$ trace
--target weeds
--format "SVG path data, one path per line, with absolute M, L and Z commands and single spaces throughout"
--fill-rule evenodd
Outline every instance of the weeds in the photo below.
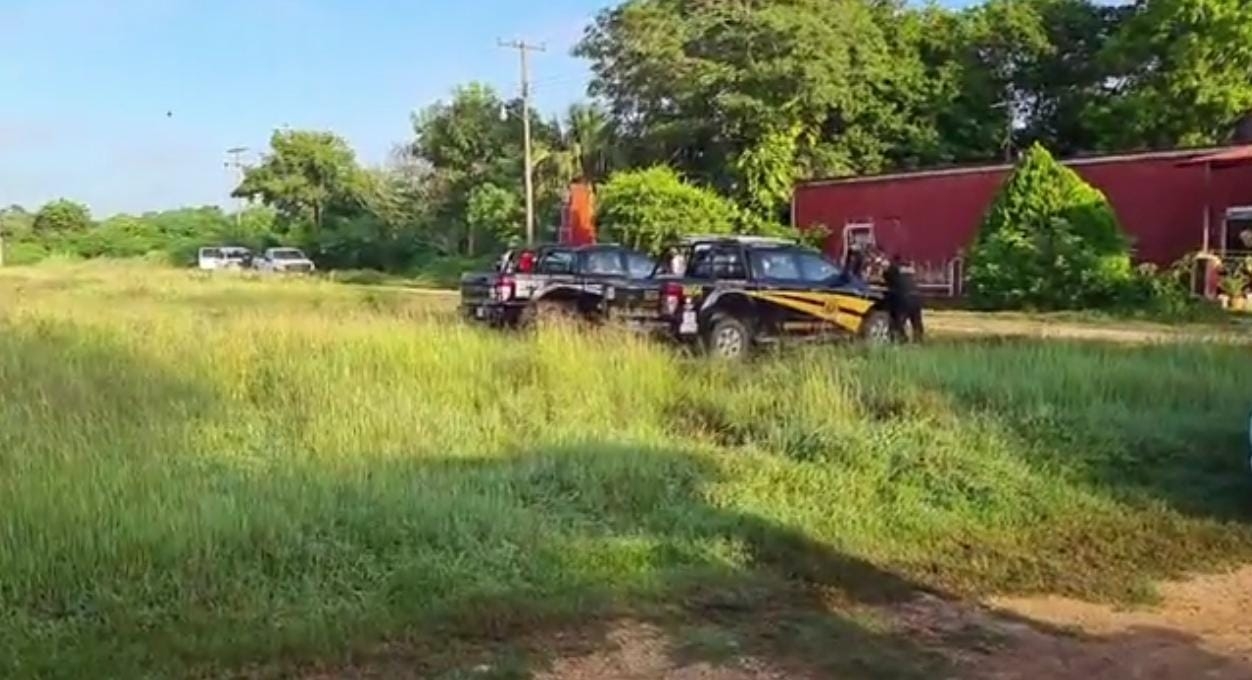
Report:
M 156 675 L 344 653 L 358 644 L 455 626 L 492 629 L 654 600 L 696 583 L 732 589 L 765 573 L 842 590 L 852 601 L 871 602 L 919 587 L 959 593 L 1046 592 L 1119 599 L 1147 597 L 1154 578 L 1252 558 L 1244 446 L 1252 370 L 1244 347 L 1195 344 L 1127 347 L 1057 343 L 946 344 L 886 352 L 827 349 L 785 354 L 740 371 L 691 360 L 627 337 L 549 329 L 536 336 L 503 336 L 466 328 L 422 299 L 305 281 L 204 281 L 184 275 L 85 266 L 53 276 L 30 269 L 0 281 L 0 676 Z

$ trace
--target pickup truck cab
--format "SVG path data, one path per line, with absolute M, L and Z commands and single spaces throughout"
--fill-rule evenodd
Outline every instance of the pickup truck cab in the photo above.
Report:
M 313 262 L 306 256 L 304 252 L 296 248 L 284 247 L 266 249 L 256 265 L 257 270 L 274 273 L 313 273 L 316 268 Z
M 647 255 L 616 245 L 569 246 L 549 245 L 530 250 L 512 251 L 501 257 L 494 272 L 477 272 L 464 275 L 461 282 L 461 311 L 466 318 L 499 326 L 526 325 L 541 317 L 561 317 L 597 321 L 616 321 L 627 325 L 659 323 L 659 284 L 651 279 L 657 264 Z
M 198 252 L 197 265 L 199 269 L 207 271 L 245 269 L 251 266 L 253 259 L 253 252 L 246 248 L 234 246 L 201 247 Z
M 882 294 L 855 277 L 849 276 L 819 252 L 785 240 L 754 237 L 689 237 L 679 247 L 685 270 L 661 277 L 662 310 L 673 338 L 683 342 L 702 344 L 708 352 L 720 358 L 737 359 L 747 356 L 755 346 L 787 340 L 819 340 L 860 339 L 874 344 L 891 342 L 891 325 Z

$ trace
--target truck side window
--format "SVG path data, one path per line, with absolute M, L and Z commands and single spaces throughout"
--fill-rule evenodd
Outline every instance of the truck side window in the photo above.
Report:
M 546 274 L 569 274 L 573 272 L 574 253 L 567 251 L 554 251 L 545 254 L 539 263 L 537 268 L 539 273 Z
M 782 281 L 797 281 L 801 279 L 801 274 L 793 252 L 786 250 L 758 250 L 751 253 L 750 259 L 754 278 L 765 280 Z
M 747 271 L 740 250 L 734 247 L 710 247 L 696 249 L 693 255 L 693 261 L 689 266 L 689 275 L 694 278 L 715 279 L 747 279 Z

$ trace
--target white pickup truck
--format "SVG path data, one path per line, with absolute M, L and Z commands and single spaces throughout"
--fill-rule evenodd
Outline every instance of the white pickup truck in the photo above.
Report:
M 287 247 L 265 249 L 261 258 L 256 261 L 254 266 L 258 271 L 276 273 L 313 273 L 316 268 L 313 262 L 299 249 Z
M 205 271 L 228 270 L 236 270 L 248 268 L 251 264 L 253 257 L 252 251 L 246 248 L 233 246 L 201 247 L 198 253 L 198 268 Z

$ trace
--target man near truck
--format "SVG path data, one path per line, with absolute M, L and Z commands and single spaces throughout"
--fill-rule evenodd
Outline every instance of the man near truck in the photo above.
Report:
M 887 290 L 886 301 L 891 320 L 892 335 L 898 341 L 909 341 L 921 343 L 924 339 L 924 329 L 921 300 L 917 292 L 914 267 L 897 253 L 892 256 L 884 275 L 884 280 Z M 906 324 L 910 328 L 908 333 L 905 328 Z

